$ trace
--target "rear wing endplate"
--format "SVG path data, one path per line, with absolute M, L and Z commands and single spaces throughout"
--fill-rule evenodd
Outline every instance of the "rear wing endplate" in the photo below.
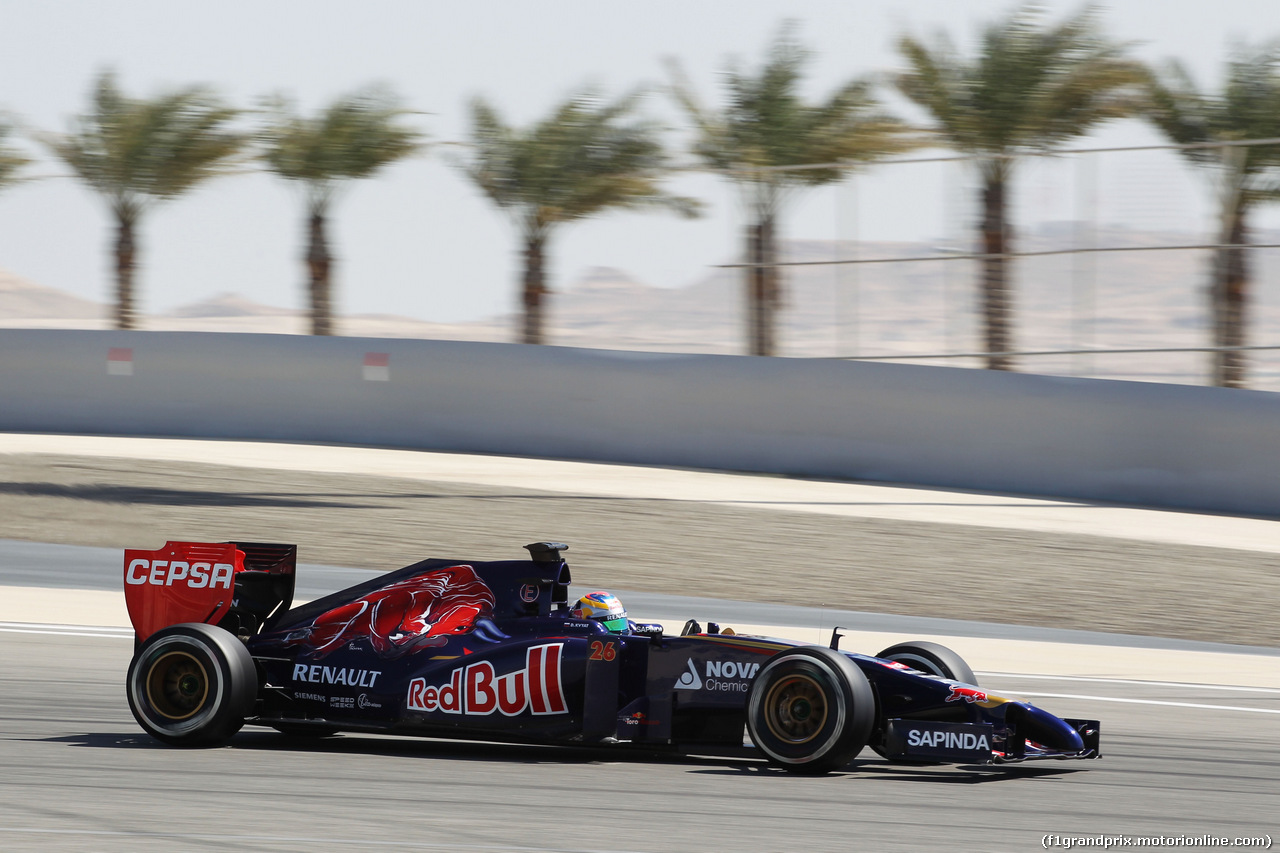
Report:
M 296 546 L 255 543 L 218 543 L 168 542 L 159 550 L 126 549 L 123 574 L 126 606 L 139 643 L 164 627 L 188 621 L 220 625 L 241 636 L 253 635 L 270 618 L 291 606 L 296 570 Z

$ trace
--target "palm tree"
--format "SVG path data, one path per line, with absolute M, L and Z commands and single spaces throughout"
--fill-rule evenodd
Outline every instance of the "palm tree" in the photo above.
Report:
M 22 168 L 28 164 L 30 160 L 6 144 L 5 140 L 12 131 L 12 127 L 0 116 L 0 190 L 21 181 L 19 174 Z
M 112 73 L 104 72 L 96 82 L 90 111 L 74 119 L 70 134 L 46 136 L 46 144 L 93 190 L 105 198 L 116 221 L 115 261 L 116 281 L 115 323 L 118 329 L 132 329 L 135 324 L 136 229 L 143 212 L 156 203 L 177 197 L 205 179 L 220 173 L 242 148 L 246 138 L 225 128 L 238 112 L 223 104 L 207 88 L 193 87 L 161 95 L 152 100 L 132 99 L 122 94 Z
M 523 129 L 507 125 L 492 106 L 479 97 L 472 102 L 471 146 L 458 165 L 492 201 L 511 217 L 523 243 L 524 265 L 522 279 L 523 321 L 522 342 L 529 344 L 545 344 L 544 316 L 545 298 L 549 291 L 545 269 L 549 237 L 557 227 L 615 208 L 665 207 L 686 216 L 697 215 L 696 201 L 667 194 L 658 185 L 669 169 L 656 126 L 640 118 L 630 122 L 640 96 L 636 92 L 609 103 L 589 91 L 570 97 L 543 120 Z
M 798 91 L 802 69 L 809 55 L 793 38 L 793 25 L 787 23 L 778 34 L 757 77 L 731 66 L 725 74 L 726 104 L 720 113 L 703 108 L 678 63 L 669 62 L 673 94 L 694 124 L 697 135 L 694 152 L 699 159 L 737 184 L 747 213 L 745 274 L 749 351 L 753 355 L 776 355 L 776 311 L 782 302 L 782 277 L 778 265 L 778 221 L 785 202 L 799 190 L 834 182 L 857 162 L 867 162 L 913 146 L 902 123 L 880 110 L 868 80 L 854 80 L 841 87 L 827 101 L 814 105 L 804 103 Z M 822 164 L 823 168 L 787 168 Z
M 326 230 L 330 208 L 339 189 L 349 180 L 370 177 L 384 166 L 415 153 L 424 146 L 421 133 L 398 123 L 409 111 L 402 107 L 398 98 L 386 88 L 373 86 L 341 98 L 312 118 L 298 116 L 292 104 L 281 97 L 268 104 L 272 117 L 262 134 L 266 147 L 263 157 L 270 170 L 288 180 L 300 182 L 304 189 L 307 221 L 308 247 L 304 258 L 307 268 L 312 335 L 332 335 L 332 258 Z
M 1100 30 L 1094 10 L 1087 9 L 1054 26 L 1046 23 L 1040 10 L 1025 7 L 985 28 L 976 57 L 963 60 L 945 36 L 939 36 L 931 47 L 911 36 L 902 37 L 898 46 L 909 68 L 896 79 L 901 92 L 933 116 L 936 134 L 951 148 L 976 158 L 981 184 L 981 252 L 983 256 L 981 295 L 988 369 L 1012 369 L 1011 291 L 1006 260 L 1013 248 L 1009 217 L 1008 189 L 1018 155 L 1048 149 L 1086 134 L 1102 122 L 1133 114 L 1143 103 L 1141 88 L 1147 76 L 1143 66 L 1125 56 L 1126 46 L 1109 41 Z
M 1209 293 L 1213 332 L 1212 374 L 1214 385 L 1242 388 L 1245 381 L 1245 356 L 1239 348 L 1245 345 L 1246 311 L 1251 279 L 1246 248 L 1249 242 L 1248 213 L 1257 204 L 1280 199 L 1280 146 L 1274 145 L 1183 148 L 1183 154 L 1194 164 L 1215 169 L 1219 177 L 1220 232 L 1212 270 Z M 1241 45 L 1228 62 L 1224 88 L 1218 95 L 1201 94 L 1182 65 L 1171 61 L 1157 74 L 1152 86 L 1151 120 L 1176 144 L 1222 143 L 1280 138 L 1280 42 L 1253 49 Z

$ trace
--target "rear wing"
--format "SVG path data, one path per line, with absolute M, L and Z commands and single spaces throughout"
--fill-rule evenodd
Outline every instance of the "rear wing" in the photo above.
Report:
M 126 606 L 139 643 L 169 625 L 187 622 L 200 622 L 218 625 L 243 638 L 253 635 L 291 606 L 296 572 L 296 546 L 279 544 L 167 542 L 163 548 L 155 550 L 126 549 L 123 575 Z

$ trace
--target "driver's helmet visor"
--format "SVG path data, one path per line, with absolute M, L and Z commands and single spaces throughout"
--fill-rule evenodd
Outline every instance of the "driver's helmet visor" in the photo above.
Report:
M 615 633 L 623 633 L 627 631 L 628 625 L 628 620 L 625 615 L 619 618 L 604 620 L 601 622 L 608 631 Z

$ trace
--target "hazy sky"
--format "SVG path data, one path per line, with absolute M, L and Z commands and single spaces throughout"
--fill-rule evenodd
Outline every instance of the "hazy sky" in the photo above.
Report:
M 824 96 L 849 77 L 898 68 L 893 42 L 904 30 L 927 35 L 942 27 L 962 45 L 970 44 L 980 22 L 1011 9 L 1009 2 L 936 0 L 700 0 L 492 2 L 223 0 L 200 4 L 155 0 L 0 0 L 0 104 L 37 129 L 65 131 L 71 116 L 86 109 L 92 80 L 100 69 L 115 68 L 126 93 L 149 96 L 175 86 L 210 83 L 237 105 L 250 106 L 268 92 L 293 94 L 308 111 L 369 82 L 386 81 L 423 115 L 415 118 L 436 144 L 466 139 L 468 100 L 482 94 L 515 123 L 537 120 L 571 92 L 591 84 L 613 96 L 638 85 L 665 83 L 663 56 L 678 57 L 707 103 L 718 99 L 720 73 L 732 56 L 754 69 L 784 18 L 797 19 L 800 39 L 814 51 L 807 82 L 810 97 Z M 341 313 L 396 313 L 443 322 L 514 310 L 519 261 L 513 227 L 452 167 L 438 144 L 427 155 L 355 184 L 334 209 L 333 237 Z M 302 306 L 302 198 L 290 185 L 268 174 L 222 178 L 152 211 L 141 227 L 141 310 L 154 313 L 230 290 L 276 306 Z M 707 216 L 692 222 L 661 213 L 617 213 L 559 230 L 552 241 L 552 287 L 565 288 L 591 266 L 615 266 L 652 285 L 683 287 L 735 254 L 740 224 L 731 189 L 713 177 L 690 175 L 671 186 L 706 200 Z M 30 143 L 19 143 L 41 161 L 30 172 L 48 177 L 0 194 L 0 269 L 98 301 L 110 301 L 110 222 L 104 204 Z M 1062 163 L 1022 170 L 1016 215 L 1025 220 L 1071 219 L 1096 189 L 1100 219 L 1188 231 L 1203 228 L 1206 185 L 1168 157 L 1118 155 L 1091 171 Z M 966 183 L 935 166 L 904 165 L 879 169 L 849 188 L 811 193 L 787 217 L 783 233 L 791 238 L 955 239 L 965 215 Z M 1146 59 L 1179 56 L 1203 84 L 1217 84 L 1231 39 L 1280 36 L 1275 0 L 1126 0 L 1103 13 L 1108 29 Z M 1095 138 L 1097 144 L 1159 144 L 1160 138 L 1137 123 L 1123 123 Z M 682 116 L 658 93 L 645 108 L 673 128 L 668 140 L 678 148 Z M 1049 3 L 1058 15 L 1080 7 Z

